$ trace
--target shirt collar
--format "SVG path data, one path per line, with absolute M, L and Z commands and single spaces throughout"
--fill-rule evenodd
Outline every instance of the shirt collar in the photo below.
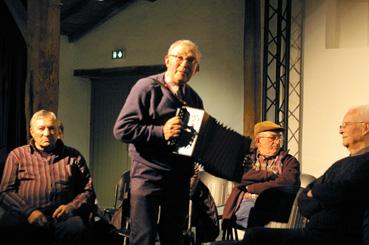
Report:
M 165 72 L 164 78 L 164 82 L 165 84 L 173 94 L 177 94 L 178 89 L 181 89 L 182 91 L 183 96 L 185 93 L 185 88 L 186 84 L 181 85 L 175 84 L 175 83 L 171 81 L 170 77 Z
M 59 139 L 58 138 L 55 144 L 55 148 L 50 152 L 40 151 L 42 150 L 37 149 L 36 145 L 35 147 L 35 142 L 33 138 L 32 137 L 29 141 L 29 145 L 31 150 L 31 154 L 37 152 L 43 155 L 54 155 L 58 154 L 64 145 L 63 141 Z
M 277 155 L 278 157 L 281 153 L 282 149 L 280 149 L 275 155 L 271 156 L 265 156 L 261 154 L 260 154 L 258 150 L 256 150 L 256 156 L 257 158 L 262 157 L 262 159 L 267 160 L 271 160 L 277 158 Z
M 351 156 L 355 156 L 363 154 L 369 152 L 369 146 L 367 147 L 366 147 L 362 149 L 354 154 L 349 155 Z

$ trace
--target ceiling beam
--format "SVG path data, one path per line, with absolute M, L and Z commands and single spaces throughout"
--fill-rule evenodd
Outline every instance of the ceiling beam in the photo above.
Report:
M 100 2 L 92 1 L 88 1 L 89 7 L 85 6 L 86 10 L 88 10 L 91 8 L 95 8 L 99 5 L 104 6 L 100 12 L 92 19 L 79 28 L 70 33 L 66 33 L 62 32 L 62 34 L 68 35 L 68 40 L 71 42 L 76 41 L 94 28 L 102 24 L 123 9 L 127 7 L 129 3 L 133 2 L 133 0 L 121 0 L 119 1 L 112 1 L 114 2 L 106 1 Z M 68 22 L 68 18 L 62 20 L 62 25 Z M 68 17 L 73 18 L 73 14 Z M 82 8 L 80 12 L 84 10 Z
M 25 8 L 21 2 L 19 1 L 21 0 L 4 0 L 4 1 L 13 17 L 26 43 L 28 43 L 29 39 L 27 27 L 27 13 Z
M 62 21 L 70 16 L 71 16 L 78 13 L 84 6 L 89 5 L 87 4 L 91 1 L 89 0 L 81 0 L 74 4 L 66 10 L 62 11 L 61 16 L 61 21 Z

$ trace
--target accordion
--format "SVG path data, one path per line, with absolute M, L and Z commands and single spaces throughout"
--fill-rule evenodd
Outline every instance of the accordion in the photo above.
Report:
M 170 144 L 173 148 L 174 153 L 194 158 L 197 162 L 201 164 L 207 172 L 218 177 L 233 181 L 240 182 L 243 172 L 243 165 L 245 158 L 249 151 L 251 139 L 242 135 L 223 125 L 203 110 L 184 106 L 177 110 L 177 115 L 183 120 L 183 129 L 179 137 L 173 139 Z

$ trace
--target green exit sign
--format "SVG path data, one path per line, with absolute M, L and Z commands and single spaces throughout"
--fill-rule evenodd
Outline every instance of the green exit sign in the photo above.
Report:
M 113 50 L 112 53 L 112 59 L 125 59 L 126 57 L 126 51 L 123 49 L 115 49 L 117 50 Z

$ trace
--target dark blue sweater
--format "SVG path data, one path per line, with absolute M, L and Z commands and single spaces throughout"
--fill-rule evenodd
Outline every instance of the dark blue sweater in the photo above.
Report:
M 344 158 L 336 162 L 319 178 L 311 184 L 299 198 L 299 206 L 301 213 L 310 219 L 306 230 L 316 232 L 324 234 L 328 234 L 332 236 L 352 239 L 354 241 L 361 238 L 361 228 L 365 209 L 369 207 L 369 153 L 365 153 L 360 155 L 352 156 Z M 313 198 L 307 198 L 306 193 L 312 188 Z
M 164 86 L 164 73 L 162 73 L 141 79 L 134 85 L 116 121 L 113 132 L 116 139 L 129 144 L 129 153 L 132 160 L 139 162 L 151 168 L 167 171 L 175 169 L 192 171 L 193 167 L 192 165 L 193 161 L 191 158 L 173 154 L 165 141 L 163 134 L 163 126 L 166 121 L 175 115 L 177 108 L 182 106 L 181 102 Z M 197 93 L 188 85 L 186 85 L 184 99 L 188 106 L 203 109 L 203 102 Z

